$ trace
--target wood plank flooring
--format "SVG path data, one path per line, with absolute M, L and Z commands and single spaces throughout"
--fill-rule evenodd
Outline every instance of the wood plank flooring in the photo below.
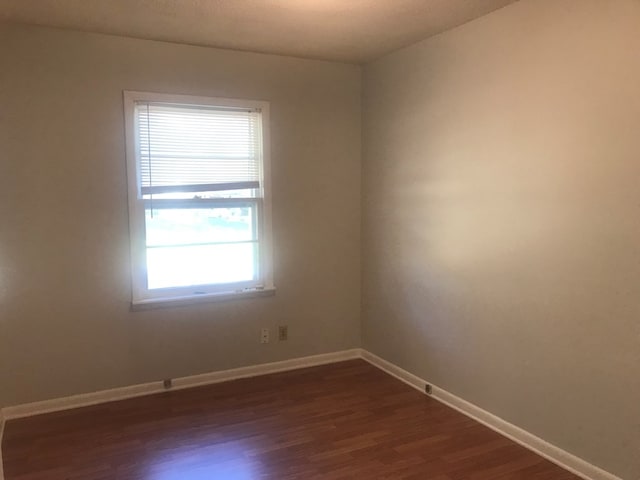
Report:
M 3 448 L 5 480 L 179 480 L 336 479 L 489 480 L 532 479 L 574 480 L 578 478 L 457 412 L 414 390 L 361 360 L 346 362 L 155 395 L 11 421 L 6 426 Z

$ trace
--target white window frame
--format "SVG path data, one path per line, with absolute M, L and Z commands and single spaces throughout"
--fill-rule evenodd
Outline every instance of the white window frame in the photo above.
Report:
M 128 189 L 132 290 L 132 306 L 134 310 L 238 298 L 272 295 L 276 292 L 273 282 L 270 166 L 269 103 L 264 101 L 131 91 L 124 91 L 125 136 Z M 154 290 L 147 287 L 145 207 L 140 188 L 140 173 L 139 169 L 137 123 L 135 108 L 136 102 L 152 102 L 182 105 L 196 105 L 254 109 L 261 112 L 262 154 L 260 177 L 260 188 L 262 195 L 256 198 L 258 216 L 259 280 L 251 283 L 199 285 L 191 287 L 179 287 Z M 223 206 L 231 200 L 220 199 L 219 203 Z

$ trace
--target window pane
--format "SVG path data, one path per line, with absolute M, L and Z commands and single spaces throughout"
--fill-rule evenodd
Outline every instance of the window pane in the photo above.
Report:
M 144 200 L 173 199 L 205 199 L 228 198 L 255 198 L 259 196 L 254 189 L 241 189 L 239 190 L 224 190 L 201 192 L 175 192 L 148 194 L 141 195 Z
M 160 247 L 147 249 L 147 260 L 148 288 L 153 289 L 250 281 L 256 278 L 255 263 L 256 243 L 250 243 L 206 245 L 179 247 Z
M 149 289 L 240 282 L 253 280 L 257 277 L 256 264 L 257 237 L 254 205 L 201 208 L 156 208 L 146 210 L 147 271 Z
M 175 245 L 194 245 L 227 242 L 252 241 L 256 240 L 254 205 L 248 205 L 241 207 L 189 208 L 177 209 L 166 209 L 156 208 L 146 210 L 146 247 L 151 247 Z

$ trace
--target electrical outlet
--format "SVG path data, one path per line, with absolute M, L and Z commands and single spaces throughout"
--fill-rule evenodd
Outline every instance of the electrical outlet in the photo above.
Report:
M 172 379 L 167 379 L 163 380 L 163 388 L 167 390 L 172 388 Z
M 429 384 L 425 384 L 425 393 L 429 395 L 433 394 L 432 393 L 432 386 Z
M 261 331 L 261 342 L 262 344 L 266 344 L 269 343 L 269 329 L 267 328 L 263 328 Z
M 278 340 L 281 341 L 286 341 L 288 338 L 288 326 L 286 325 L 282 325 L 278 327 Z

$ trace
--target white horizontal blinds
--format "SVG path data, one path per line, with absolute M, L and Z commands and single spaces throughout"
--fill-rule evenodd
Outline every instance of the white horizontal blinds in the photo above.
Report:
M 229 190 L 260 189 L 261 140 L 260 135 L 260 112 L 246 109 L 189 105 L 162 104 L 150 102 L 137 102 L 136 107 L 139 155 L 140 193 L 146 195 L 174 192 L 199 192 Z

